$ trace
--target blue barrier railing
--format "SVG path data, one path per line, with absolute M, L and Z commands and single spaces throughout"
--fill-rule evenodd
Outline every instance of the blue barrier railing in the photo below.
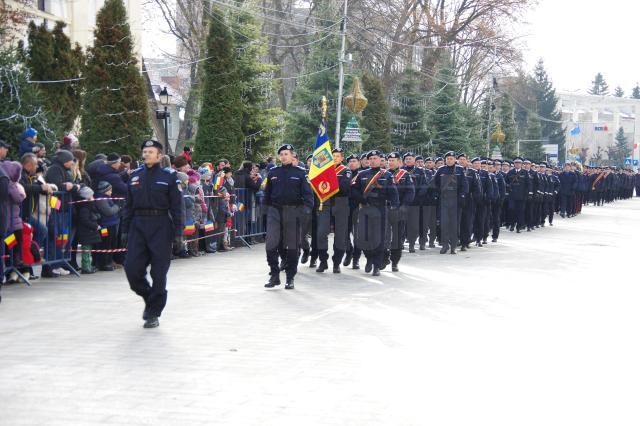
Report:
M 241 188 L 235 190 L 236 194 L 236 198 L 235 202 L 239 209 L 234 213 L 232 221 L 235 232 L 234 238 L 239 239 L 245 246 L 250 247 L 248 240 L 253 237 L 266 235 L 266 209 L 262 202 L 261 192 L 256 193 L 247 189 Z

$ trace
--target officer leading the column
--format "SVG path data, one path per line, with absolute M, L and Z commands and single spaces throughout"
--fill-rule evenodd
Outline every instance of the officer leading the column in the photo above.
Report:
M 182 194 L 174 171 L 169 168 L 161 168 L 160 163 L 163 156 L 163 146 L 155 140 L 147 140 L 142 145 L 142 154 L 144 165 L 131 173 L 128 183 L 127 197 L 122 220 L 123 235 L 128 235 L 127 242 L 128 252 L 124 267 L 131 289 L 145 301 L 145 308 L 143 314 L 144 328 L 153 328 L 159 326 L 159 318 L 166 304 L 167 298 L 166 285 L 171 256 L 173 242 L 181 243 L 184 224 L 184 207 Z M 146 278 L 148 265 L 150 267 L 151 285 Z
M 278 257 L 278 248 L 282 247 L 286 266 L 286 289 L 294 289 L 294 278 L 297 272 L 297 268 L 301 237 L 301 226 L 304 220 L 311 215 L 314 202 L 313 194 L 304 170 L 293 165 L 294 147 L 288 143 L 278 148 L 278 154 L 281 165 L 272 168 L 267 175 L 267 181 L 264 192 L 264 203 L 267 207 L 267 218 L 266 249 L 267 261 L 270 268 L 270 278 L 264 287 L 271 288 L 280 284 Z

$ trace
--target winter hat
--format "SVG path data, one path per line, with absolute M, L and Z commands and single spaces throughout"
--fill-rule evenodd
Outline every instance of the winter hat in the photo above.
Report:
M 104 154 L 100 153 L 94 157 L 94 160 L 101 160 L 106 161 L 108 157 Z
M 185 173 L 181 172 L 177 172 L 176 175 L 177 180 L 184 184 L 185 182 L 186 184 L 189 180 L 189 176 Z
M 69 151 L 63 150 L 59 150 L 56 154 L 56 158 L 59 162 L 63 164 L 74 160 L 74 158 L 73 154 Z
M 102 193 L 104 193 L 112 189 L 112 185 L 108 182 L 104 181 L 100 181 L 97 187 L 97 190 Z
M 191 184 L 199 182 L 201 177 L 200 174 L 194 171 L 193 172 L 188 174 L 189 182 Z
M 78 191 L 78 195 L 82 198 L 86 200 L 90 199 L 94 194 L 93 190 L 90 187 L 84 186 Z
M 107 164 L 111 164 L 109 165 L 115 164 L 121 161 L 121 160 L 120 156 L 116 153 L 112 153 L 107 156 Z
M 70 145 L 74 144 L 78 142 L 78 139 L 74 134 L 70 133 L 69 134 L 64 136 L 63 141 L 63 145 Z
M 38 132 L 34 128 L 30 127 L 23 132 L 23 138 L 33 137 L 37 136 Z
M 188 161 L 187 160 L 184 156 L 177 156 L 174 163 L 175 168 L 178 169 L 187 165 L 188 165 Z
M 231 168 L 229 167 L 224 167 L 223 169 L 223 173 L 226 173 L 224 174 L 232 172 Z

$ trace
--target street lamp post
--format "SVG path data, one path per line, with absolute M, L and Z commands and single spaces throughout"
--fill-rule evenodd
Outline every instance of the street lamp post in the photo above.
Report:
M 159 119 L 164 119 L 164 123 L 165 143 L 167 145 L 164 149 L 168 151 L 169 147 L 170 149 L 168 126 L 168 118 L 170 117 L 170 113 L 168 111 L 168 106 L 170 103 L 172 97 L 167 90 L 166 85 L 159 94 L 160 103 L 164 106 L 164 111 L 156 111 L 156 117 Z

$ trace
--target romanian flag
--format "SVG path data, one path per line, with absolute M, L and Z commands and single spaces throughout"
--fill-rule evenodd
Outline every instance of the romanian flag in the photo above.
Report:
M 14 233 L 10 234 L 12 235 L 7 236 L 4 240 L 4 242 L 9 249 L 11 249 L 15 246 L 16 246 L 18 242 Z
M 101 228 L 100 233 L 103 238 L 109 236 L 109 233 L 108 228 Z
M 332 151 L 326 129 L 326 123 L 324 119 L 320 126 L 313 155 L 310 169 L 308 177 L 311 185 L 321 203 L 329 199 L 339 191 L 339 184 L 333 160 Z
M 52 209 L 59 210 L 61 207 L 61 202 L 59 198 L 55 196 L 52 195 L 50 198 L 49 203 L 50 208 Z
M 268 181 L 267 176 L 265 176 L 262 181 L 260 186 L 260 190 L 262 191 L 266 188 L 267 182 Z
M 204 229 L 206 233 L 211 232 L 215 229 L 213 222 L 210 221 L 206 223 Z
M 215 190 L 219 190 L 224 184 L 224 178 L 220 176 L 216 176 L 214 180 L 214 188 Z
M 69 233 L 65 232 L 64 233 L 57 236 L 56 241 L 56 247 L 60 248 L 65 246 L 68 242 L 68 234 Z
M 195 234 L 196 230 L 195 226 L 193 222 L 194 221 L 188 221 L 184 228 L 184 235 L 189 236 Z

